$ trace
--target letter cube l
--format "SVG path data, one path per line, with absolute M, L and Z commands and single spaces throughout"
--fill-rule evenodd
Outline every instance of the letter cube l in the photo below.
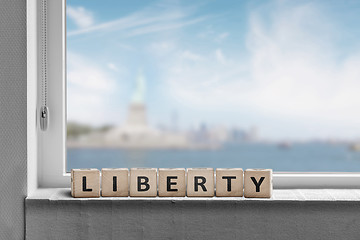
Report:
M 95 198 L 100 197 L 100 171 L 97 169 L 72 169 L 71 172 L 71 195 L 76 198 L 91 198 L 91 197 Z

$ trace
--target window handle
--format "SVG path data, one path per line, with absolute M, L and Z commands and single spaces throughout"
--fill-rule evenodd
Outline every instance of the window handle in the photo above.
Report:
M 40 128 L 42 131 L 46 131 L 48 127 L 49 119 L 49 112 L 48 107 L 44 106 L 42 106 L 40 110 Z

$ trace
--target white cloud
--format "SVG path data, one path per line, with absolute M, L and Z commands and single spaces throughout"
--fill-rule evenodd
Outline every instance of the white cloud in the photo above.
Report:
M 221 42 L 226 39 L 229 35 L 229 33 L 228 32 L 224 32 L 220 34 L 215 37 L 215 41 L 217 42 Z
M 181 58 L 186 59 L 184 60 L 198 61 L 203 59 L 202 56 L 199 55 L 192 52 L 188 50 L 186 50 L 181 53 Z
M 107 66 L 108 68 L 116 72 L 120 71 L 119 70 L 118 67 L 114 64 L 112 63 L 108 63 Z
M 67 73 L 67 92 L 68 114 L 68 119 L 71 121 L 76 121 L 84 123 L 93 124 L 97 125 L 112 122 L 118 118 L 114 118 L 113 114 L 117 115 L 119 113 L 113 111 L 114 107 L 109 104 L 116 105 L 111 98 L 111 95 L 117 94 L 117 95 L 121 94 L 121 89 L 119 89 L 113 75 L 100 65 L 90 59 L 78 54 L 72 52 L 68 52 Z
M 165 9 L 153 8 L 145 8 L 145 9 L 117 19 L 110 21 L 93 25 L 92 24 L 73 31 L 69 31 L 67 35 L 72 36 L 91 33 L 96 32 L 107 32 L 122 31 L 126 30 L 126 34 L 122 35 L 125 37 L 135 36 L 180 28 L 197 23 L 206 19 L 206 17 L 202 17 L 194 18 L 191 17 L 191 10 L 187 8 L 180 8 L 176 10 L 164 8 Z
M 226 60 L 224 55 L 221 49 L 217 49 L 215 52 L 215 55 L 218 62 L 222 64 L 226 64 Z
M 159 56 L 163 56 L 172 53 L 175 49 L 176 51 L 176 45 L 174 42 L 168 41 L 163 41 L 159 42 L 156 42 L 151 44 L 149 48 L 150 51 L 154 54 Z
M 165 59 L 170 58 L 172 59 L 174 55 L 180 60 L 178 61 L 186 61 L 184 62 L 190 61 L 194 62 L 203 60 L 203 56 L 192 51 L 188 50 L 183 50 L 179 49 L 178 44 L 174 42 L 168 41 L 164 41 L 160 42 L 151 43 L 147 50 L 153 55 L 157 57 L 164 58 L 160 60 L 161 62 Z
M 254 83 L 253 89 L 254 93 L 262 97 L 253 98 L 252 102 L 259 110 L 283 115 L 303 117 L 318 121 L 334 121 L 353 122 L 355 118 L 360 121 L 360 114 L 354 114 L 354 110 L 360 106 L 360 99 L 354 91 L 354 87 L 359 89 L 360 84 L 358 80 L 360 76 L 360 71 L 356 64 L 360 59 L 359 50 L 350 54 L 342 61 L 337 59 L 335 54 L 338 50 L 331 40 L 334 34 L 328 27 L 328 23 L 318 22 L 316 17 L 321 15 L 313 5 L 305 5 L 292 8 L 284 11 L 273 19 L 270 32 L 266 27 L 267 22 L 255 13 L 251 20 L 251 30 L 248 36 L 249 48 L 251 52 L 251 76 Z M 348 108 L 344 108 L 347 104 Z
M 298 137 L 320 135 L 324 137 L 333 136 L 353 137 L 360 134 L 360 102 L 359 92 L 360 86 L 360 49 L 356 49 L 341 59 L 336 55 L 340 50 L 332 40 L 336 34 L 336 29 L 331 28 L 330 18 L 323 15 L 316 5 L 281 6 L 281 2 L 276 11 L 265 14 L 261 12 L 253 12 L 249 21 L 250 29 L 247 35 L 247 46 L 249 55 L 245 62 L 244 56 L 240 56 L 236 59 L 225 58 L 221 49 L 216 49 L 214 55 L 203 56 L 204 61 L 195 65 L 190 62 L 186 62 L 179 56 L 163 66 L 164 78 L 167 83 L 166 88 L 172 96 L 187 106 L 214 110 L 233 109 L 236 113 L 247 108 L 259 115 L 287 122 L 282 132 L 273 133 L 270 129 L 269 134 L 281 136 L 293 130 L 291 124 L 305 123 L 308 129 L 317 129 L 309 132 L 296 128 Z
M 214 29 L 213 25 L 208 25 L 201 31 L 197 34 L 197 37 L 206 39 L 211 40 L 217 43 L 221 43 L 226 39 L 229 37 L 230 33 L 228 32 L 220 32 L 219 34 L 219 31 Z
M 93 15 L 91 11 L 87 10 L 83 7 L 74 7 L 70 5 L 67 5 L 67 14 L 70 19 L 72 19 L 79 28 L 88 28 L 94 24 L 94 20 Z
M 96 90 L 94 91 L 106 92 L 110 91 L 114 88 L 115 82 L 109 74 L 97 64 L 93 62 L 87 58 L 80 56 L 82 55 L 75 54 L 71 52 L 68 52 L 68 74 L 67 72 L 68 83 L 73 86 L 74 86 L 91 91 Z
M 205 20 L 207 18 L 203 17 L 193 19 L 189 20 L 184 20 L 177 22 L 167 22 L 166 20 L 156 24 L 154 24 L 147 26 L 141 26 L 141 27 L 130 30 L 129 33 L 125 36 L 129 36 L 128 37 L 141 35 L 153 33 L 160 32 L 168 30 L 173 30 L 179 28 L 185 27 L 186 26 L 195 24 Z

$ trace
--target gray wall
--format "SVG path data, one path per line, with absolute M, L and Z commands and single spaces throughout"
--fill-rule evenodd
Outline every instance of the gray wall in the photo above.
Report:
M 360 201 L 275 201 L 271 202 L 251 201 L 208 201 L 204 200 L 190 201 L 153 201 L 149 200 L 133 201 L 68 201 L 34 200 L 28 199 L 27 204 L 27 236 L 31 239 L 187 239 L 314 239 L 359 239 L 360 214 Z M 24 199 L 26 195 L 27 145 L 26 112 L 26 0 L 0 0 L 0 192 L 0 239 L 24 239 Z
M 288 240 L 307 239 L 336 239 L 359 240 L 360 214 L 360 201 L 293 201 L 289 200 L 279 201 L 261 201 L 232 200 L 210 201 L 206 199 L 202 200 L 134 200 L 71 200 L 27 199 L 27 240 L 52 239 L 84 239 L 88 240 L 95 239 L 201 239 L 260 239 Z
M 24 239 L 24 199 L 26 195 L 26 168 L 27 134 L 26 123 L 27 119 L 26 96 L 27 87 L 26 76 L 26 0 L 0 0 L 0 192 L 0 239 Z

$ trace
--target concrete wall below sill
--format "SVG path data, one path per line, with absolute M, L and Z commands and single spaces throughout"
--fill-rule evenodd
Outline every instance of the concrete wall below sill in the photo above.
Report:
M 310 239 L 360 239 L 360 190 L 331 190 L 327 189 L 319 190 L 274 190 L 273 199 L 215 198 L 115 198 L 77 199 L 70 197 L 70 189 L 39 189 L 36 193 L 26 199 L 26 236 L 28 240 L 49 239 L 210 239 Z

